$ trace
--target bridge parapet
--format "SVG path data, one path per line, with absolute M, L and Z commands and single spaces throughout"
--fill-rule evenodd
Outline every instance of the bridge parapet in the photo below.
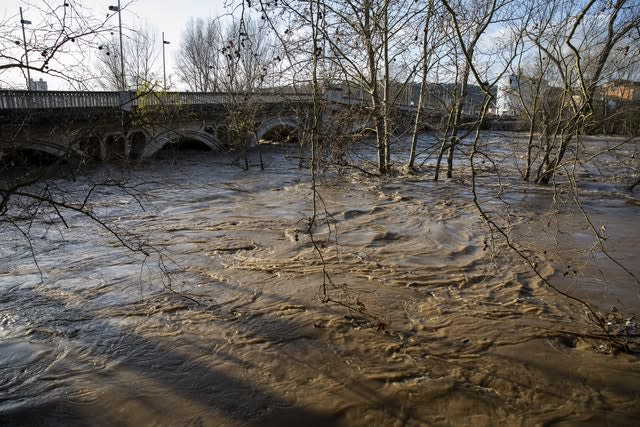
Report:
M 136 106 L 169 104 L 172 105 L 197 105 L 220 104 L 247 103 L 271 103 L 294 102 L 312 102 L 312 96 L 309 94 L 300 94 L 293 96 L 289 94 L 268 93 L 252 94 L 237 93 L 199 92 L 168 92 L 164 93 L 155 93 L 138 97 L 132 101 Z
M 213 150 L 238 142 L 231 138 L 243 138 L 244 126 L 253 127 L 253 143 L 274 138 L 294 138 L 304 128 L 313 100 L 312 94 L 281 91 L 254 93 L 149 92 L 144 94 L 132 92 L 84 92 L 0 90 L 0 158 L 3 150 L 40 149 L 52 153 L 98 153 L 90 155 L 103 159 L 115 157 L 137 158 L 150 156 L 165 145 L 182 140 L 193 140 L 201 142 Z M 333 98 L 324 93 L 324 113 L 333 127 L 331 115 L 343 111 L 347 133 L 368 126 L 372 111 L 366 102 Z M 393 117 L 400 127 L 412 125 L 416 106 L 399 106 Z M 425 123 L 434 120 L 437 114 L 425 108 Z
M 121 105 L 121 92 L 78 92 L 56 91 L 46 91 L 38 92 L 34 91 L 2 90 L 0 93 L 0 109 L 45 109 L 68 108 L 112 107 L 116 107 Z
M 311 102 L 312 98 L 310 94 L 297 94 L 299 95 L 272 93 L 248 94 L 239 93 L 197 92 L 151 92 L 147 94 L 141 94 L 134 92 L 103 91 L 99 92 L 67 91 L 35 91 L 13 90 L 0 90 L 0 109 L 8 110 L 17 109 L 44 109 L 118 107 L 128 109 L 136 107 L 159 105 L 199 105 L 240 103 L 273 103 L 286 101 Z

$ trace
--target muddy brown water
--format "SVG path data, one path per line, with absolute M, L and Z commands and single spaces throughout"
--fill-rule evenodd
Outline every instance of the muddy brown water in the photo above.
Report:
M 328 174 L 319 181 L 318 213 L 312 241 L 306 232 L 313 205 L 308 169 L 299 169 L 296 147 L 273 147 L 265 149 L 266 170 L 255 166 L 244 172 L 231 156 L 194 151 L 163 154 L 132 169 L 107 163 L 73 183 L 60 181 L 69 200 L 84 198 L 88 184 L 110 178 L 126 178 L 141 203 L 114 187 L 99 188 L 91 199 L 93 210 L 134 244 L 146 241 L 150 257 L 126 249 L 107 231 L 74 212 L 64 212 L 68 229 L 54 213 L 30 226 L 34 254 L 14 227 L 2 222 L 0 254 L 0 426 L 194 426 L 333 425 L 350 426 L 635 425 L 640 417 L 640 366 L 637 354 L 612 353 L 582 305 L 561 296 L 542 281 L 547 278 L 560 289 L 588 300 L 614 329 L 637 335 L 640 309 L 640 287 L 628 272 L 638 276 L 639 194 L 626 192 L 615 178 L 602 178 L 586 166 L 577 172 L 588 185 L 580 188 L 582 202 L 597 231 L 605 224 L 605 249 L 630 272 L 609 260 L 562 187 L 542 188 L 504 177 L 499 189 L 490 166 L 480 165 L 479 194 L 484 208 L 504 225 L 520 249 L 534 261 L 540 276 L 488 229 L 472 203 L 467 177 L 433 183 L 428 161 L 420 174 L 379 179 L 356 173 Z M 486 141 L 518 141 L 519 135 L 493 136 Z M 623 156 L 631 164 L 638 145 L 631 145 Z

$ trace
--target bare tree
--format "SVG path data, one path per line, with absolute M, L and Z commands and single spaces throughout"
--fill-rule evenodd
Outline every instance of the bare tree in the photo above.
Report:
M 315 3 L 319 16 L 317 23 L 310 22 L 308 5 L 283 4 L 278 12 L 262 7 L 263 16 L 279 15 L 286 20 L 279 25 L 285 28 L 280 37 L 287 45 L 287 60 L 296 70 L 292 75 L 309 77 L 313 56 L 317 56 L 318 82 L 332 86 L 340 86 L 349 92 L 356 91 L 366 95 L 366 100 L 359 96 L 365 103 L 363 110 L 367 110 L 376 138 L 378 172 L 385 175 L 391 167 L 391 147 L 394 122 L 395 107 L 403 100 L 401 87 L 406 85 L 415 76 L 421 62 L 415 60 L 416 51 L 412 49 L 416 32 L 421 26 L 421 13 L 426 8 L 411 1 L 390 2 L 386 0 L 368 0 L 363 2 L 348 0 L 330 2 L 322 1 Z M 315 30 L 317 40 L 312 39 Z
M 544 74 L 545 78 L 553 77 L 552 83 L 558 87 L 557 97 L 561 102 L 554 115 L 544 122 L 541 134 L 543 150 L 535 179 L 536 183 L 547 184 L 554 178 L 555 174 L 562 166 L 565 155 L 571 145 L 579 141 L 580 137 L 594 127 L 595 104 L 599 88 L 607 77 L 607 68 L 615 57 L 616 49 L 626 49 L 630 36 L 640 29 L 640 10 L 634 1 L 621 0 L 614 2 L 601 2 L 593 0 L 585 3 L 580 1 L 556 3 L 549 11 L 554 13 L 552 23 L 544 27 L 533 27 L 529 37 L 536 47 L 550 64 L 548 73 Z
M 178 56 L 180 78 L 192 91 L 205 91 L 250 92 L 259 87 L 264 86 L 273 57 L 273 43 L 269 35 L 269 31 L 259 25 L 247 14 L 242 13 L 239 18 L 230 17 L 228 21 L 195 19 L 191 19 L 188 23 L 183 36 L 183 40 Z
M 220 56 L 219 62 L 221 66 L 216 70 L 221 86 L 225 91 L 232 92 L 252 93 L 259 88 L 265 86 L 265 80 L 270 73 L 271 66 L 278 56 L 273 54 L 273 41 L 270 36 L 269 30 L 259 25 L 249 16 L 242 15 L 240 19 L 234 20 L 225 26 L 223 30 L 223 45 L 219 52 Z
M 126 83 L 125 87 L 137 90 L 157 85 L 157 75 L 154 70 L 158 54 L 155 37 L 147 26 L 141 26 L 134 31 L 129 33 L 125 39 L 123 48 Z M 117 40 L 112 40 L 99 47 L 100 53 L 98 57 L 97 70 L 102 88 L 110 90 L 119 90 L 122 86 L 121 82 L 122 76 L 119 45 Z
M 222 38 L 220 25 L 219 21 L 211 19 L 205 20 L 201 18 L 190 19 L 183 34 L 182 43 L 178 55 L 178 76 L 193 91 L 207 92 L 220 90 L 221 86 L 219 79 L 222 64 L 221 60 Z
M 430 0 L 424 13 L 424 21 L 422 33 L 421 44 L 422 52 L 420 60 L 422 67 L 418 74 L 420 77 L 420 84 L 413 128 L 409 158 L 407 165 L 410 169 L 414 168 L 417 152 L 418 137 L 423 130 L 423 109 L 430 107 L 426 103 L 426 96 L 428 92 L 428 80 L 430 71 L 436 64 L 438 46 L 442 44 L 444 31 L 440 31 L 440 23 L 437 17 L 436 5 L 434 1 Z M 415 40 L 416 42 L 419 38 L 416 33 Z
M 391 169 L 391 140 L 394 129 L 394 115 L 396 106 L 403 100 L 398 96 L 402 90 L 392 91 L 392 86 L 397 83 L 402 88 L 413 79 L 422 62 L 420 59 L 421 53 L 411 49 L 415 35 L 421 25 L 425 8 L 412 2 L 400 2 L 376 1 L 366 2 L 361 10 L 357 2 L 346 1 L 341 9 L 335 9 L 336 18 L 332 23 L 331 31 L 342 33 L 342 28 L 350 28 L 350 33 L 344 34 L 340 40 L 331 41 L 327 32 L 325 35 L 331 48 L 332 58 L 338 62 L 350 80 L 358 83 L 368 95 L 376 137 L 378 158 L 378 173 L 385 174 Z M 357 53 L 360 45 L 364 55 Z M 404 63 L 406 66 L 393 66 L 397 63 Z M 412 55 L 412 61 L 407 58 Z
M 601 154 L 613 152 L 616 148 L 587 149 L 581 138 L 593 122 L 593 106 L 597 83 L 608 60 L 608 49 L 614 46 L 617 38 L 614 27 L 627 32 L 629 22 L 637 19 L 638 9 L 617 9 L 626 2 L 622 1 L 615 4 L 598 5 L 598 13 L 591 10 L 594 4 L 560 2 L 547 4 L 540 7 L 544 14 L 535 16 L 549 18 L 545 20 L 521 20 L 520 35 L 531 29 L 537 30 L 546 23 L 551 24 L 537 35 L 536 40 L 553 40 L 558 42 L 550 44 L 535 43 L 534 62 L 541 67 L 531 80 L 519 77 L 512 85 L 518 95 L 519 107 L 523 108 L 532 123 L 539 113 L 543 128 L 539 133 L 541 157 L 537 182 L 544 185 L 552 181 L 569 194 L 568 201 L 583 220 L 586 228 L 591 230 L 595 240 L 589 251 L 607 259 L 623 271 L 632 282 L 640 285 L 640 278 L 610 253 L 610 245 L 606 243 L 606 227 L 597 227 L 583 205 L 575 165 L 596 161 Z M 509 228 L 509 215 L 502 211 L 495 212 L 489 205 L 494 199 L 483 195 L 482 184 L 489 175 L 498 183 L 504 170 L 482 147 L 480 129 L 475 132 L 470 155 L 471 187 L 474 203 L 480 215 L 488 226 L 492 239 L 500 240 L 516 253 L 547 286 L 563 297 L 581 305 L 587 314 L 588 320 L 600 328 L 600 333 L 594 335 L 608 342 L 612 351 L 630 351 L 628 336 L 612 331 L 606 316 L 597 312 L 594 305 L 558 286 L 540 272 L 535 256 L 528 252 L 525 245 Z M 583 29 L 579 23 L 588 19 L 590 10 L 598 16 L 593 22 L 608 29 L 597 43 L 585 35 L 593 33 L 593 27 L 578 38 Z M 460 43 L 470 70 L 476 80 L 480 81 L 481 69 L 471 56 L 466 45 Z M 551 103 L 540 98 L 545 86 L 557 85 L 555 91 L 548 91 L 556 102 Z M 616 12 L 635 10 L 624 23 L 614 24 Z M 571 159 L 562 160 L 570 148 L 569 143 L 574 143 Z M 510 204 L 502 198 L 500 189 L 496 197 L 508 209 Z M 541 49 L 545 57 L 535 62 L 537 48 Z M 562 171 L 564 175 L 561 182 L 555 182 L 556 173 Z M 595 42 L 594 49 L 587 52 L 580 49 Z M 481 85 L 489 101 L 492 95 L 485 85 Z M 492 168 L 484 168 L 485 159 L 492 163 Z M 488 102 L 484 103 L 482 115 L 486 114 Z M 529 6 L 538 7 L 540 3 L 532 2 Z M 631 138 L 619 145 L 623 145 L 635 139 Z M 545 65 L 547 56 L 552 65 Z M 581 151 L 589 152 L 585 157 Z M 516 49 L 513 53 L 525 51 Z M 531 149 L 530 141 L 526 150 Z M 554 203 L 558 193 L 554 193 Z
M 448 123 L 442 142 L 435 173 L 434 179 L 438 181 L 441 160 L 446 148 L 448 152 L 447 159 L 447 177 L 451 179 L 453 171 L 453 162 L 456 148 L 461 139 L 460 135 L 463 124 L 463 114 L 464 104 L 467 97 L 469 81 L 472 76 L 471 64 L 478 61 L 476 57 L 479 43 L 490 25 L 498 20 L 500 10 L 504 8 L 510 1 L 465 1 L 453 3 L 446 0 L 441 0 L 450 17 L 452 31 L 455 35 L 454 42 L 459 48 L 459 52 L 456 56 L 457 62 L 453 109 L 450 111 Z M 472 77 L 487 90 L 489 85 L 478 73 Z
M 74 87 L 85 88 L 92 79 L 88 64 L 89 53 L 97 49 L 102 34 L 114 30 L 109 16 L 105 19 L 95 18 L 82 1 L 64 2 L 47 0 L 32 3 L 26 1 L 23 10 L 24 30 L 24 41 L 22 35 L 20 12 L 16 10 L 14 15 L 7 17 L 5 21 L 0 23 L 0 83 L 10 87 L 25 87 L 18 81 L 26 81 L 28 76 L 35 77 L 36 72 L 45 74 L 65 80 Z

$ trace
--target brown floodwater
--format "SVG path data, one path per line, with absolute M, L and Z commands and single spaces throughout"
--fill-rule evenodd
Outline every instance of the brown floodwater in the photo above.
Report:
M 264 148 L 265 171 L 260 169 L 256 152 L 251 154 L 252 168 L 243 171 L 234 155 L 198 151 L 168 152 L 134 167 L 106 163 L 73 182 L 54 180 L 50 188 L 65 193 L 66 201 L 83 200 L 92 183 L 115 179 L 127 182 L 127 192 L 115 186 L 97 187 L 89 201 L 94 212 L 133 246 L 140 245 L 148 255 L 125 248 L 111 233 L 78 213 L 62 211 L 67 226 L 54 211 L 30 223 L 27 212 L 9 211 L 31 238 L 31 247 L 14 225 L 0 222 L 0 426 L 237 426 L 332 425 L 349 426 L 635 425 L 640 417 L 640 366 L 638 353 L 614 352 L 584 305 L 563 296 L 547 284 L 589 302 L 611 332 L 625 334 L 631 348 L 638 350 L 640 294 L 638 254 L 640 197 L 624 189 L 638 169 L 638 142 L 567 171 L 555 186 L 543 187 L 521 182 L 514 169 L 523 161 L 510 150 L 523 142 L 522 134 L 491 135 L 482 139 L 498 163 L 478 163 L 478 197 L 490 218 L 502 225 L 516 247 L 531 260 L 538 273 L 489 228 L 474 205 L 462 153 L 457 177 L 434 183 L 430 157 L 416 174 L 379 178 L 345 169 L 341 175 L 330 169 L 318 181 L 317 211 L 311 237 L 308 232 L 314 206 L 309 169 L 299 167 L 297 146 Z M 579 177 L 579 200 L 592 225 L 585 221 L 565 183 Z M 597 150 L 616 141 L 590 140 L 584 149 Z M 607 240 L 597 240 L 594 229 Z

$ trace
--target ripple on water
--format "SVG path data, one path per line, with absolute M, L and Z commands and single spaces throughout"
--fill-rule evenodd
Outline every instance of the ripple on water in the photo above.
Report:
M 13 235 L 17 252 L 0 245 L 0 425 L 6 413 L 22 408 L 15 419 L 63 425 L 188 425 L 286 425 L 303 420 L 322 425 L 546 424 L 558 420 L 570 423 L 619 424 L 637 419 L 638 360 L 593 353 L 587 341 L 570 338 L 588 328 L 583 309 L 570 304 L 547 290 L 520 260 L 496 241 L 488 248 L 486 228 L 470 205 L 467 187 L 453 180 L 435 184 L 430 177 L 413 176 L 411 182 L 337 178 L 318 187 L 323 199 L 315 216 L 314 247 L 307 232 L 312 196 L 307 175 L 293 162 L 269 153 L 270 172 L 239 170 L 229 158 L 219 159 L 201 153 L 145 163 L 137 179 L 148 194 L 144 211 L 129 211 L 120 194 L 99 194 L 101 210 L 115 202 L 116 224 L 162 251 L 145 257 L 122 248 L 110 234 L 91 227 L 79 217 L 62 240 L 51 232 L 35 243 L 42 249 L 43 284 L 28 252 Z M 526 236 L 534 251 L 547 243 L 535 222 Z M 528 200 L 516 220 L 529 218 L 531 208 L 552 194 L 540 192 Z M 538 249 L 542 275 L 551 276 L 558 269 Z M 606 223 L 613 239 L 626 233 L 614 225 L 620 214 Z M 631 241 L 635 216 L 628 214 L 624 223 Z M 40 403 L 49 402 L 48 410 L 38 410 Z

